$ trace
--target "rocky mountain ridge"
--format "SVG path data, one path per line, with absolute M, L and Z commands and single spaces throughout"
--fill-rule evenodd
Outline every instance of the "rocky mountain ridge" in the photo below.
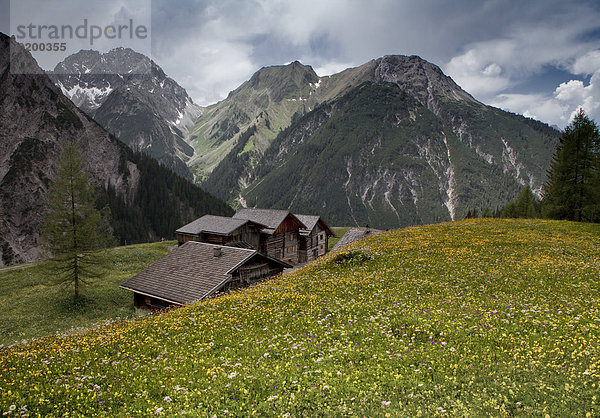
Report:
M 187 129 L 180 131 L 157 121 L 153 89 L 146 81 L 162 79 L 160 74 L 152 77 L 127 76 L 127 72 L 160 72 L 149 59 L 126 50 L 114 50 L 112 58 L 89 51 L 80 51 L 80 57 L 69 57 L 57 71 L 77 74 L 75 84 L 59 84 L 64 90 L 75 91 L 82 86 L 94 91 L 106 92 L 115 85 L 121 86 L 105 95 L 98 93 L 98 108 L 90 111 L 98 121 L 136 147 L 161 156 L 163 164 L 195 180 L 213 194 L 238 206 L 258 206 L 310 210 L 309 201 L 299 204 L 309 193 L 299 191 L 304 187 L 319 189 L 318 182 L 341 181 L 345 193 L 335 192 L 347 204 L 341 207 L 329 202 L 339 212 L 330 215 L 341 223 L 391 227 L 461 218 L 469 209 L 502 206 L 526 184 L 539 196 L 558 132 L 540 123 L 487 106 L 477 101 L 435 65 L 415 56 L 389 55 L 330 76 L 319 77 L 312 68 L 299 62 L 262 68 L 221 102 L 206 108 L 192 125 L 185 116 Z M 319 177 L 308 162 L 304 165 L 297 164 L 298 156 L 310 149 L 314 163 L 321 155 L 314 150 L 314 137 L 331 142 L 333 134 L 326 129 L 341 115 L 346 117 L 339 130 L 347 135 L 344 142 L 332 141 L 352 154 L 340 157 L 334 165 L 338 172 L 328 177 Z M 365 131 L 347 119 L 364 116 L 344 105 L 348 96 L 360 101 L 361 94 L 377 105 L 377 111 L 362 121 L 370 136 L 357 137 L 356 132 Z M 407 154 L 394 161 L 378 162 L 378 168 L 373 167 L 376 151 L 382 142 Z M 86 84 L 92 72 L 122 71 L 112 85 L 101 78 Z M 408 111 L 410 124 L 402 124 L 394 109 Z M 318 194 L 311 197 L 310 205 L 322 206 L 328 203 Z M 303 174 L 280 171 L 291 167 L 296 171 L 311 171 L 311 181 Z M 412 199 L 405 215 L 400 217 L 398 207 Z M 490 177 L 503 186 L 501 190 L 487 184 Z M 390 103 L 380 103 L 375 91 L 390 99 Z M 286 185 L 285 176 L 293 176 L 297 181 Z M 427 168 L 418 170 L 401 164 L 420 165 Z M 117 64 L 120 53 L 127 65 Z M 161 102 L 157 107 L 168 108 L 169 102 Z M 359 166 L 370 170 L 359 175 Z M 370 156 L 365 151 L 365 144 L 370 144 Z M 301 184 L 300 177 L 313 185 Z M 379 200 L 380 209 L 372 207 Z M 398 89 L 390 92 L 390 84 Z
M 450 126 L 394 83 L 365 82 L 338 98 L 320 105 L 302 117 L 279 135 L 265 154 L 252 182 L 240 193 L 247 206 L 288 208 L 300 212 L 315 208 L 334 224 L 368 225 L 383 228 L 432 223 L 463 218 L 470 208 L 498 207 L 515 195 L 522 186 L 513 175 L 501 166 L 485 160 L 455 134 Z M 551 143 L 552 138 L 532 129 L 527 133 L 541 144 Z M 227 178 L 224 164 L 215 170 L 215 175 Z
M 188 130 L 202 113 L 202 108 L 194 104 L 187 92 L 172 79 L 168 77 L 158 65 L 147 57 L 128 48 L 116 48 L 103 54 L 92 50 L 83 50 L 68 57 L 56 66 L 50 75 L 58 87 L 81 109 L 90 115 L 104 128 L 118 137 L 134 150 L 143 152 L 157 159 L 168 168 L 185 177 L 191 179 L 191 174 L 185 163 L 194 156 L 194 150 L 185 140 L 188 136 Z

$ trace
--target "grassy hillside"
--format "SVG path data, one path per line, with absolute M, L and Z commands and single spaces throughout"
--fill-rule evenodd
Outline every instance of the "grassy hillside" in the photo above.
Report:
M 81 301 L 73 303 L 73 286 L 51 285 L 44 271 L 44 262 L 34 263 L 29 267 L 17 269 L 0 269 L 0 344 L 9 345 L 21 340 L 45 336 L 58 332 L 65 332 L 73 329 L 86 328 L 100 321 L 133 316 L 135 314 L 132 293 L 118 288 L 121 283 L 164 255 L 168 253 L 168 246 L 176 245 L 172 242 L 134 245 L 110 249 L 110 265 L 105 266 L 106 274 L 104 278 L 90 280 L 87 285 L 83 285 Z
M 473 416 L 530 415 L 600 415 L 600 348 L 600 225 L 534 221 L 471 220 L 395 231 L 375 236 L 327 256 L 305 268 L 248 289 L 160 315 L 114 324 L 82 335 L 60 338 L 54 337 L 0 350 L 0 411 L 25 410 L 42 415 L 137 415 L 190 413 L 201 416 L 257 414 L 303 416 L 325 415 L 398 416 L 469 415 Z
M 311 67 L 295 62 L 288 65 L 265 67 L 255 73 L 252 78 L 230 93 L 227 99 L 208 107 L 203 114 L 199 117 L 190 131 L 189 138 L 196 151 L 196 158 L 188 163 L 195 172 L 196 179 L 212 193 L 228 200 L 230 187 L 238 189 L 237 178 L 225 189 L 221 189 L 212 182 L 224 183 L 217 174 L 211 176 L 211 172 L 219 165 L 226 156 L 235 160 L 239 153 L 249 154 L 246 159 L 234 163 L 242 163 L 243 167 L 230 167 L 227 163 L 220 171 L 232 170 L 242 172 L 254 167 L 257 153 L 262 154 L 269 146 L 280 130 L 290 125 L 295 113 L 303 114 L 316 103 L 312 97 L 319 79 Z M 242 134 L 252 128 L 253 132 L 243 139 Z M 233 150 L 242 141 L 242 150 Z M 224 173 L 229 176 L 234 173 Z

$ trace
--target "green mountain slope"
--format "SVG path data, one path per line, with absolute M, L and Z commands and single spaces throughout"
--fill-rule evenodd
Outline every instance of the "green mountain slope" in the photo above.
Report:
M 600 232 L 599 225 L 537 221 L 475 220 L 404 229 L 374 236 L 331 254 L 303 269 L 270 280 L 253 287 L 159 315 L 112 325 L 75 336 L 50 338 L 0 350 L 0 392 L 0 412 L 25 409 L 31 415 L 138 416 L 155 414 L 205 416 L 221 415 L 360 416 L 516 416 L 599 415 L 598 385 L 600 381 L 600 313 L 598 309 L 600 282 Z
M 195 162 L 196 177 L 210 192 L 237 205 L 265 205 L 269 207 L 322 211 L 341 223 L 392 227 L 462 217 L 468 209 L 501 206 L 516 195 L 519 188 L 528 185 L 539 195 L 559 133 L 546 125 L 480 103 L 459 87 L 436 66 L 415 56 L 387 56 L 328 77 L 316 78 L 311 68 L 295 63 L 285 66 L 264 68 L 222 102 L 209 109 L 196 125 L 203 139 L 196 139 L 197 151 L 203 158 Z M 404 124 L 397 119 L 394 106 L 390 106 L 373 90 L 364 100 L 373 102 L 373 108 L 356 110 L 357 115 L 369 110 L 370 116 L 362 115 L 360 124 L 351 121 L 353 108 L 339 104 L 365 81 L 376 85 L 393 84 L 405 95 L 394 98 L 398 102 L 403 101 Z M 375 145 L 379 137 L 395 149 L 387 160 L 373 152 L 366 152 L 366 144 Z M 321 154 L 333 134 L 322 130 L 338 131 L 338 138 L 329 147 L 354 148 L 347 156 L 342 149 Z M 348 169 L 362 167 L 348 183 Z M 329 120 L 336 120 L 334 128 L 321 125 Z M 320 149 L 309 148 L 304 144 L 322 144 Z M 376 90 L 385 95 L 386 87 Z
M 517 181 L 494 165 L 489 165 L 457 138 L 450 128 L 425 107 L 395 84 L 366 82 L 337 100 L 323 105 L 306 115 L 279 136 L 267 152 L 257 173 L 258 180 L 242 193 L 247 205 L 261 207 L 284 207 L 299 212 L 317 211 L 333 224 L 371 225 L 380 228 L 392 228 L 401 225 L 432 223 L 463 216 L 472 204 L 498 206 L 520 189 Z M 473 184 L 478 185 L 476 190 L 471 189 Z
M 294 114 L 306 112 L 315 101 L 309 98 L 319 79 L 311 67 L 302 65 L 297 61 L 285 66 L 276 66 L 263 68 L 254 74 L 252 78 L 230 93 L 227 99 L 206 109 L 190 131 L 188 141 L 195 147 L 197 156 L 187 163 L 195 173 L 198 181 L 203 182 L 212 171 L 233 148 L 236 144 L 240 134 L 255 124 L 257 130 L 243 149 L 253 157 L 262 155 L 280 130 L 290 125 Z M 251 158 L 248 167 L 252 169 L 257 159 Z

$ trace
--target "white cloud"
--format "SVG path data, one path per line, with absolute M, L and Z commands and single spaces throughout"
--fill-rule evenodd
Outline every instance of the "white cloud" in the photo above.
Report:
M 226 97 L 229 91 L 237 87 L 246 80 L 248 75 L 257 69 L 249 57 L 251 53 L 250 47 L 242 43 L 219 42 L 214 40 L 206 44 L 198 43 L 194 38 L 181 43 L 171 51 L 168 57 L 158 57 L 176 63 L 186 63 L 180 67 L 169 67 L 170 76 L 186 88 L 189 95 L 193 98 L 194 102 L 200 105 L 208 105 L 216 102 Z
M 488 40 L 473 42 L 466 45 L 460 53 L 450 59 L 444 69 L 458 84 L 481 101 L 563 127 L 568 123 L 573 113 L 581 106 L 592 117 L 599 121 L 600 52 L 597 48 L 597 39 L 585 35 L 598 29 L 599 14 L 597 9 L 589 7 L 584 3 L 563 8 L 550 8 L 536 20 L 526 19 L 507 22 L 504 30 Z M 525 94 L 515 94 L 514 89 L 527 87 L 524 80 L 538 81 L 535 77 L 543 77 L 550 67 L 574 74 L 572 79 L 561 83 L 552 90 Z M 593 75 L 588 83 L 576 79 L 575 75 L 584 76 Z
M 567 102 L 573 102 L 571 101 L 580 102 L 583 100 L 584 92 L 585 88 L 583 82 L 579 80 L 572 80 L 560 84 L 556 89 L 554 93 L 555 98 L 560 101 Z
M 152 0 L 152 57 L 168 74 L 184 87 L 197 103 L 206 105 L 222 99 L 261 67 L 298 60 L 314 67 L 318 75 L 328 75 L 387 54 L 416 54 L 440 66 L 466 90 L 479 100 L 563 126 L 577 106 L 582 106 L 592 115 L 598 115 L 600 52 L 598 47 L 600 11 L 596 0 L 532 0 L 516 3 L 499 0 L 476 0 L 415 2 L 391 0 L 306 0 L 301 2 L 284 0 L 179 0 L 176 5 L 167 0 Z M 110 0 L 106 2 L 86 3 L 86 15 L 107 14 L 117 17 L 136 14 L 128 0 Z M 573 74 L 572 80 L 564 79 L 554 85 L 539 83 L 544 86 L 528 88 L 523 81 L 545 76 L 547 68 L 556 68 Z M 40 6 L 30 8 L 37 13 L 52 13 L 49 0 L 27 0 Z M 53 12 L 75 22 L 81 16 L 62 7 Z M 8 33 L 6 19 L 0 19 L 0 29 Z M 71 5 L 79 0 L 63 0 L 60 4 Z M 0 0 L 3 10 L 7 10 L 8 0 Z M 131 13 L 119 13 L 126 3 Z M 526 88 L 529 94 L 514 94 Z
M 535 119 L 539 120 L 562 127 L 567 123 L 568 113 L 568 107 L 556 100 L 551 96 L 540 94 L 499 94 L 489 105 L 497 107 Z
M 498 77 L 502 73 L 502 69 L 498 64 L 494 63 L 492 63 L 487 66 L 483 71 L 483 75 L 490 77 Z
M 579 80 L 572 80 L 560 84 L 552 94 L 500 94 L 489 104 L 514 112 L 564 128 L 572 119 L 579 108 L 583 108 L 589 117 L 596 121 L 600 121 L 600 69 L 594 73 L 587 85 Z
M 355 66 L 357 64 L 351 63 L 328 62 L 314 69 L 318 76 L 326 76 L 338 73 L 348 68 Z
M 600 50 L 594 50 L 576 59 L 576 60 L 572 66 L 571 69 L 574 74 L 589 75 L 600 71 Z
M 476 97 L 481 97 L 485 98 L 489 95 L 493 95 L 507 88 L 511 83 L 510 77 L 503 75 L 502 66 L 495 60 L 500 60 L 502 55 L 511 55 L 510 51 L 512 47 L 510 43 L 496 42 L 494 50 L 495 54 L 488 48 L 473 48 L 461 55 L 454 57 L 447 65 L 445 69 L 448 74 L 463 88 Z

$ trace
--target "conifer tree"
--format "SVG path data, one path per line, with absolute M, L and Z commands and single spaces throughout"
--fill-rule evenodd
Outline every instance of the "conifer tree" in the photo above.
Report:
M 99 276 L 99 267 L 102 262 L 102 254 L 97 251 L 115 243 L 109 225 L 107 208 L 101 212 L 95 208 L 94 187 L 83 167 L 83 161 L 77 144 L 70 142 L 64 146 L 56 179 L 49 192 L 49 199 L 42 230 L 43 247 L 50 257 L 48 264 L 48 273 L 55 277 L 57 283 L 72 283 L 74 287 L 74 297 L 76 301 L 80 295 L 80 285 L 88 278 Z
M 522 218 L 535 218 L 539 217 L 538 202 L 533 194 L 530 187 L 526 185 L 522 190 L 517 198 L 515 202 L 515 206 L 517 217 Z
M 516 199 L 509 202 L 501 211 L 500 216 L 504 218 L 536 218 L 540 217 L 539 202 L 534 195 L 529 186 L 525 186 L 521 191 Z
M 494 217 L 494 215 L 492 211 L 489 207 L 486 207 L 482 213 L 482 218 L 490 218 Z
M 542 204 L 542 211 L 545 217 L 564 220 L 600 222 L 600 133 L 596 124 L 585 115 L 584 111 L 580 108 L 573 121 L 564 131 L 551 164 Z
M 502 209 L 500 217 L 505 218 L 519 218 L 516 208 L 516 206 L 515 201 L 511 201 Z

